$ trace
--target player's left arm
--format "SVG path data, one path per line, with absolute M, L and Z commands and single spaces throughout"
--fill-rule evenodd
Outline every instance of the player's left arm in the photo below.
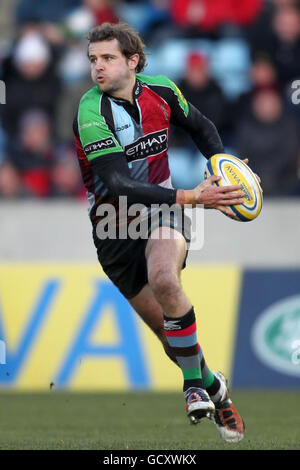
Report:
M 179 125 L 189 134 L 202 154 L 208 159 L 213 155 L 220 153 L 226 153 L 221 139 L 216 127 L 212 121 L 211 121 L 205 116 L 192 104 L 188 102 L 189 110 L 188 115 L 180 118 L 180 113 L 174 113 L 176 117 L 175 116 L 174 125 Z
M 184 129 L 191 137 L 203 155 L 208 159 L 213 155 L 220 153 L 225 153 L 224 147 L 216 126 L 191 103 L 186 100 L 179 89 L 174 83 L 170 81 L 170 88 L 173 92 L 169 93 L 169 98 L 171 105 L 171 118 L 170 122 Z M 261 183 L 260 177 L 256 174 L 255 175 L 259 183 Z M 242 160 L 248 165 L 249 160 L 247 158 Z
M 224 147 L 222 141 L 215 125 L 205 116 L 191 103 L 186 100 L 179 89 L 174 82 L 168 80 L 169 84 L 168 89 L 167 101 L 171 109 L 171 115 L 170 122 L 176 126 L 183 128 L 191 137 L 202 154 L 208 159 L 213 155 L 219 153 L 224 153 Z

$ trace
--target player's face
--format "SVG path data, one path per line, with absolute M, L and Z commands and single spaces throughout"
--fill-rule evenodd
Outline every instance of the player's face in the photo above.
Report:
M 104 41 L 92 43 L 89 46 L 89 57 L 91 65 L 91 76 L 94 83 L 98 86 L 100 90 L 108 93 L 114 96 L 122 96 L 122 91 L 127 88 L 132 81 L 135 80 L 135 70 L 138 60 L 138 55 L 136 54 L 132 56 L 132 58 L 128 59 L 122 54 L 119 48 L 118 40 L 114 39 L 109 41 Z

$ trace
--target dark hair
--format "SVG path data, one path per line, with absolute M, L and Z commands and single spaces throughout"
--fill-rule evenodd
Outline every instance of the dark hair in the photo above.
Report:
M 144 51 L 145 46 L 138 33 L 128 24 L 121 22 L 115 24 L 107 23 L 107 22 L 95 27 L 88 33 L 87 37 L 89 44 L 102 41 L 107 41 L 115 39 L 118 40 L 121 53 L 128 59 L 135 54 L 139 54 L 139 62 L 136 68 L 137 73 L 141 72 L 144 70 L 146 63 L 146 55 Z

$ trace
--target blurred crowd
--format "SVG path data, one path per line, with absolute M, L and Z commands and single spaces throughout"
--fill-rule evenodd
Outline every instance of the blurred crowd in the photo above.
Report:
M 42 198 L 55 197 L 85 197 L 73 142 L 72 123 L 81 95 L 92 87 L 86 50 L 86 34 L 93 26 L 106 22 L 126 21 L 138 30 L 147 46 L 148 64 L 144 74 L 164 73 L 175 81 L 187 99 L 214 122 L 220 133 L 227 152 L 248 159 L 253 170 L 261 176 L 265 196 L 300 196 L 300 0 L 119 0 L 15 0 L 14 16 L 12 20 L 14 35 L 12 41 L 0 36 L 0 78 L 5 84 L 6 104 L 0 104 L 0 197 L 5 198 L 30 197 Z M 170 142 L 170 162 L 174 187 L 189 188 L 201 181 L 206 161 L 187 135 L 172 128 Z

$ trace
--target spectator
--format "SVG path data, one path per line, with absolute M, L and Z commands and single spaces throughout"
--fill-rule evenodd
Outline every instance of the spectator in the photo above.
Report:
M 257 91 L 263 88 L 271 87 L 275 88 L 279 88 L 277 80 L 276 71 L 274 66 L 270 60 L 268 56 L 262 54 L 257 56 L 254 60 L 249 71 L 250 78 L 251 82 L 251 90 L 247 92 L 242 94 L 235 103 L 232 103 L 232 111 L 233 112 L 229 113 L 233 121 L 233 125 L 237 115 L 238 116 L 244 115 L 251 110 L 251 104 L 253 96 Z
M 115 11 L 112 4 L 112 0 L 84 0 L 84 4 L 87 8 L 91 10 L 94 16 L 96 25 L 99 25 L 105 22 L 117 23 L 119 20 Z
M 186 99 L 192 103 L 196 107 L 207 117 L 212 120 L 220 132 L 221 132 L 226 119 L 226 102 L 222 90 L 212 77 L 210 73 L 209 64 L 209 58 L 198 53 L 193 53 L 188 56 L 185 76 L 181 82 L 179 82 L 179 87 Z
M 49 46 L 40 35 L 35 32 L 31 32 L 21 37 L 14 50 L 10 66 L 5 74 L 3 78 L 6 84 L 6 105 L 1 109 L 3 118 L 2 121 L 4 129 L 10 139 L 14 139 L 18 133 L 18 128 L 20 121 L 25 113 L 30 109 L 35 108 L 42 109 L 48 116 L 53 124 L 55 121 L 56 106 L 59 99 L 60 87 L 60 82 L 57 76 L 51 60 L 51 52 Z
M 11 195 L 21 195 L 41 197 L 45 197 L 50 195 L 50 170 L 53 163 L 54 155 L 54 149 L 51 140 L 51 133 L 49 120 L 46 114 L 40 110 L 31 110 L 24 114 L 20 124 L 20 132 L 16 141 L 8 140 L 6 148 L 6 157 L 4 169 L 5 175 L 9 182 L 8 186 L 14 188 Z M 5 192 L 6 194 L 10 191 L 5 186 Z M 2 182 L 5 180 L 2 169 Z
M 198 53 L 191 53 L 187 59 L 186 71 L 183 80 L 178 85 L 185 98 L 197 108 L 216 125 L 221 134 L 224 130 L 227 123 L 226 118 L 226 101 L 221 89 L 211 76 L 209 66 L 209 59 L 205 56 Z M 204 168 L 206 164 L 206 160 L 196 147 L 193 141 L 183 132 L 178 128 L 174 129 L 172 126 L 171 133 L 170 164 L 172 169 L 172 179 L 175 186 L 187 189 L 191 185 L 194 180 L 204 177 Z
M 16 10 L 16 21 L 18 26 L 27 24 L 32 23 L 39 23 L 46 22 L 57 23 L 63 20 L 67 13 L 81 5 L 81 0 L 45 0 L 38 2 L 35 0 L 19 0 Z
M 263 4 L 262 0 L 178 0 L 174 0 L 171 4 L 171 10 L 175 23 L 183 27 L 193 26 L 202 31 L 210 32 L 216 29 L 224 23 L 232 23 L 240 26 L 244 26 L 254 21 L 261 9 Z
M 122 2 L 118 2 L 117 9 L 118 14 L 122 21 L 128 23 L 138 31 L 149 46 L 147 47 L 151 47 L 152 43 L 161 44 L 161 40 L 165 40 L 165 39 L 175 35 L 174 29 L 171 23 L 170 6 L 171 0 L 125 0 Z
M 81 198 L 85 193 L 82 183 L 77 161 L 74 154 L 75 151 L 73 146 L 62 145 L 58 147 L 51 142 L 49 121 L 45 113 L 39 110 L 31 110 L 24 115 L 21 124 L 20 135 L 18 141 L 7 145 L 6 156 L 0 168 L 0 195 L 7 197 L 29 196 L 30 197 L 48 197 L 52 196 L 61 197 L 76 197 Z
M 277 83 L 276 71 L 273 64 L 267 56 L 261 55 L 262 56 L 257 56 L 252 65 L 250 71 L 250 75 L 253 89 L 256 90 L 263 87 L 276 85 Z
M 271 29 L 265 28 L 262 34 L 252 40 L 252 53 L 254 57 L 259 53 L 266 53 L 274 64 L 277 74 L 280 86 L 284 90 L 294 78 L 299 78 L 300 72 L 300 13 L 299 6 L 287 5 L 274 8 L 271 24 Z
M 19 191 L 19 179 L 18 175 L 16 171 L 10 163 L 5 160 L 4 152 L 5 146 L 5 135 L 0 124 L 0 196 L 3 196 L 9 198 L 17 196 Z
M 93 85 L 90 78 L 90 64 L 87 55 L 86 35 L 91 28 L 96 25 L 95 19 L 92 12 L 85 6 L 74 11 L 66 17 L 63 25 L 66 47 L 59 63 L 59 75 L 62 81 L 63 91 L 57 107 L 57 116 L 56 120 L 57 126 L 57 135 L 60 142 L 67 143 L 73 140 L 72 126 L 66 124 L 72 122 L 80 99 L 85 91 Z
M 9 162 L 4 160 L 4 161 L 0 163 L 0 196 L 7 198 L 11 198 L 19 196 L 21 187 L 20 183 L 20 179 L 18 174 L 16 170 Z
M 74 146 L 63 145 L 56 151 L 55 160 L 51 172 L 51 181 L 52 187 L 51 192 L 52 196 L 61 197 L 70 197 L 85 198 L 86 192 L 85 188 L 83 187 L 81 175 L 79 170 L 78 161 L 76 157 L 76 152 Z
M 299 130 L 295 122 L 291 116 L 283 110 L 282 100 L 277 90 L 271 87 L 266 87 L 258 90 L 252 98 L 251 115 L 247 114 L 244 119 L 241 117 L 241 123 L 237 129 L 235 147 L 238 155 L 242 158 L 249 158 L 251 166 L 255 172 L 261 176 L 265 196 L 276 195 L 291 194 L 297 182 L 297 159 L 299 152 Z

